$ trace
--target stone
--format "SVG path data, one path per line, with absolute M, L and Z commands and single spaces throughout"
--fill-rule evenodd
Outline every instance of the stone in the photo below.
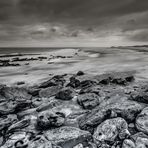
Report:
M 66 100 L 64 101 L 68 100 L 71 100 L 73 97 L 73 92 L 70 88 L 66 88 L 61 90 L 56 94 L 56 98 L 62 100 Z
M 105 142 L 111 143 L 111 144 L 115 142 L 117 137 L 118 137 L 122 140 L 129 136 L 130 134 L 128 130 L 128 126 L 126 122 L 123 118 L 118 118 L 120 117 L 106 120 L 99 125 L 98 126 L 96 130 L 93 135 L 93 137 L 95 141 L 96 144 L 102 142 L 100 143 Z
M 30 93 L 29 95 L 27 89 L 23 88 L 11 87 L 3 87 L 1 90 L 1 95 L 7 99 L 8 100 L 22 101 L 23 99 L 23 101 L 26 100 L 31 100 L 32 95 L 31 97 Z
M 61 87 L 57 86 L 53 86 L 48 88 L 42 89 L 39 93 L 39 97 L 40 97 L 43 98 L 41 97 L 45 98 L 49 98 L 56 95 L 61 89 Z
M 112 96 L 108 99 L 106 99 L 98 106 L 89 113 L 85 114 L 79 121 L 79 127 L 84 130 L 89 130 L 91 132 L 97 125 L 101 123 L 105 120 L 111 117 L 112 113 L 112 111 L 118 116 L 116 117 L 121 117 L 125 119 L 125 120 L 129 122 L 133 122 L 138 114 L 142 111 L 143 108 L 145 108 L 145 105 L 137 103 L 137 102 L 132 101 L 128 100 L 128 98 L 116 95 L 114 96 Z
M 45 134 L 49 141 L 51 141 L 57 145 L 62 147 L 63 148 L 72 148 L 77 145 L 81 143 L 82 144 L 85 146 L 89 145 L 88 144 L 88 142 L 92 141 L 92 136 L 89 132 L 81 130 L 77 128 L 73 127 L 64 126 L 62 127 L 50 130 L 48 130 Z
M 136 121 L 136 128 L 139 130 L 137 131 L 144 132 L 146 134 L 148 134 L 148 107 L 147 107 L 143 109 L 141 113 L 137 116 Z
M 63 125 L 65 121 L 65 116 L 64 114 L 60 112 L 49 111 L 45 111 L 43 112 L 42 112 L 38 114 L 37 123 L 38 129 L 42 130 L 49 129 L 53 127 L 59 127 Z
M 93 93 L 87 93 L 85 94 L 79 95 L 77 99 L 78 104 L 84 108 L 85 109 L 92 109 L 96 107 L 98 105 L 99 105 L 102 100 L 101 99 L 99 96 Z
M 85 75 L 84 74 L 84 72 L 82 71 L 78 71 L 76 75 L 79 76 Z
M 132 140 L 128 139 L 126 139 L 123 141 L 122 148 L 136 148 L 135 145 L 135 144 Z
M 63 75 L 57 75 L 53 77 L 47 81 L 44 82 L 39 85 L 39 88 L 45 88 L 53 86 L 63 86 L 65 82 L 65 80 Z

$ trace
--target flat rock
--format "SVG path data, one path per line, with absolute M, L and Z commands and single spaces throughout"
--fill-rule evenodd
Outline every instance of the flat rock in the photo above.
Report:
M 92 137 L 90 133 L 86 131 L 84 131 L 74 127 L 70 127 L 64 126 L 62 127 L 50 130 L 48 130 L 45 134 L 49 141 L 50 141 L 56 144 L 57 145 L 61 146 L 63 148 L 72 148 L 77 145 L 81 143 L 82 144 L 85 146 L 89 143 L 88 142 L 92 140 Z
M 61 87 L 57 86 L 53 86 L 48 88 L 42 89 L 39 93 L 39 95 L 42 99 L 42 97 L 47 98 L 49 98 L 57 94 L 61 89 Z

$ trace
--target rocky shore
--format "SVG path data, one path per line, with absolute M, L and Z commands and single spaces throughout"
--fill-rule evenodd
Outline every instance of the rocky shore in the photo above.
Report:
M 99 75 L 91 75 L 80 71 L 75 74 L 56 75 L 46 81 L 34 86 L 26 87 L 20 86 L 16 87 L 12 86 L 0 85 L 0 148 L 36 148 L 38 147 L 43 148 L 147 148 L 148 144 L 148 82 L 137 82 L 134 78 L 134 72 L 115 72 Z

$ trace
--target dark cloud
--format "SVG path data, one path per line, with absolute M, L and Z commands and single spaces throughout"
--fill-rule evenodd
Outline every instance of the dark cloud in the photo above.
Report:
M 113 38 L 120 36 L 128 39 L 134 41 L 140 41 L 142 40 L 147 41 L 146 33 L 148 28 L 148 0 L 0 0 L 0 40 L 14 40 L 26 38 L 32 38 L 37 40 L 44 39 L 48 39 L 61 37 L 74 38 L 74 39 L 81 38 L 96 38 L 109 36 L 113 36 Z M 35 27 L 36 25 L 40 25 L 40 28 Z M 44 26 L 45 23 L 49 24 Z

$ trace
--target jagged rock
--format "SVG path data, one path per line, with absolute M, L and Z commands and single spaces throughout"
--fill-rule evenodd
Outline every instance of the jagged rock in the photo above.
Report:
M 84 144 L 79 144 L 73 147 L 74 148 L 84 148 L 83 145 Z
M 122 148 L 136 148 L 135 145 L 135 144 L 132 140 L 128 139 L 126 139 L 123 141 Z
M 52 127 L 59 127 L 63 125 L 65 121 L 65 115 L 63 113 L 59 112 L 48 111 L 44 111 L 44 112 L 39 113 L 37 120 L 37 125 L 39 129 L 43 130 L 48 129 Z
M 141 111 L 145 106 L 145 105 L 137 103 L 137 102 L 132 101 L 128 100 L 128 98 L 116 95 L 117 96 L 112 96 L 112 97 L 108 99 L 103 101 L 99 106 L 94 109 L 89 113 L 83 116 L 79 121 L 79 125 L 81 129 L 86 130 L 92 131 L 95 127 L 106 119 L 111 117 L 111 115 L 112 111 L 117 114 L 117 117 L 121 117 L 130 122 L 134 121 L 136 117 Z
M 80 81 L 74 77 L 71 77 L 70 79 L 70 83 L 67 84 L 67 88 L 69 86 L 73 88 L 76 88 L 80 86 Z
M 102 100 L 101 99 L 99 96 L 93 93 L 87 93 L 85 94 L 79 95 L 77 99 L 78 104 L 84 108 L 85 109 L 92 109 L 96 107 L 98 105 L 99 105 Z
M 64 76 L 62 75 L 59 75 L 55 76 L 49 80 L 40 84 L 39 87 L 40 88 L 45 88 L 53 86 L 63 86 L 65 82 Z
M 73 97 L 73 91 L 71 89 L 67 88 L 60 90 L 56 95 L 57 100 L 58 99 L 65 100 L 71 100 Z
M 77 128 L 73 127 L 63 126 L 65 127 L 55 128 L 57 129 L 48 130 L 45 134 L 47 138 L 48 136 L 48 140 L 53 142 L 57 145 L 62 147 L 63 148 L 72 148 L 80 143 L 84 145 L 85 146 L 87 146 L 89 141 L 93 140 L 92 139 L 92 137 L 90 133 L 86 131 L 81 130 Z
M 148 107 L 147 107 L 143 109 L 141 113 L 137 116 L 136 121 L 136 127 L 138 130 L 139 131 L 143 132 L 147 134 L 148 134 Z
M 48 88 L 42 89 L 39 93 L 39 95 L 42 99 L 42 97 L 47 98 L 49 98 L 57 94 L 61 89 L 61 87 L 57 86 L 53 86 Z
M 99 125 L 94 133 L 93 137 L 96 143 L 105 142 L 111 143 L 111 144 L 115 142 L 116 138 L 118 137 L 122 140 L 129 136 L 130 134 L 128 130 L 128 126 L 126 122 L 123 118 L 113 118 L 115 119 L 110 119 L 106 120 Z

